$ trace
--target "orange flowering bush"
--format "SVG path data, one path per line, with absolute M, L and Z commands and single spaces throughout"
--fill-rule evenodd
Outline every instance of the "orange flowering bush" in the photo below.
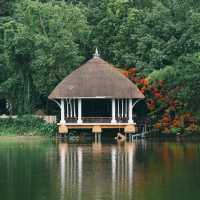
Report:
M 172 96 L 170 96 L 170 92 L 166 89 L 164 80 L 159 80 L 155 82 L 150 84 L 147 78 L 143 77 L 139 77 L 137 74 L 137 69 L 133 67 L 128 70 L 122 73 L 137 85 L 140 90 L 145 96 L 146 102 L 149 112 L 149 117 L 151 118 L 155 128 L 160 131 L 164 133 L 175 133 L 173 134 L 181 133 L 184 131 L 191 133 L 197 132 L 198 128 L 197 121 L 191 113 L 181 113 L 182 108 L 183 104 Z
M 194 116 L 193 117 L 192 113 L 186 112 L 188 113 L 182 113 L 178 112 L 175 117 L 171 122 L 172 123 L 170 123 L 168 128 L 173 131 L 170 132 L 175 133 L 184 133 L 182 132 L 191 133 L 197 133 L 199 130 L 198 123 Z

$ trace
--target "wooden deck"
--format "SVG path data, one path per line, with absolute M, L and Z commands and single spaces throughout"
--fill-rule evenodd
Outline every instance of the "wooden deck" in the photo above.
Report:
M 124 132 L 127 133 L 135 133 L 136 123 L 128 124 L 130 123 L 117 123 L 113 124 L 109 123 L 84 123 L 80 124 L 74 123 L 68 123 L 62 124 L 58 123 L 59 129 L 59 133 L 60 133 L 64 134 L 69 132 L 69 130 L 74 129 L 91 129 L 93 133 L 101 133 L 103 129 L 118 129 L 116 128 L 124 129 Z
M 110 129 L 117 128 L 123 128 L 127 126 L 128 125 L 136 125 L 135 123 L 131 124 L 125 123 L 118 123 L 114 124 L 108 123 L 84 123 L 80 124 L 74 123 L 68 123 L 62 124 L 58 123 L 59 126 L 63 126 L 62 125 L 66 126 L 71 129 L 89 129 L 93 127 L 94 126 L 101 126 L 101 128 L 106 128 Z

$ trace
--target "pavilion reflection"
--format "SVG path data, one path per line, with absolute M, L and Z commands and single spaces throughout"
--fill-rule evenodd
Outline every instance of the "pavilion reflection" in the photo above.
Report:
M 114 146 L 112 147 L 111 152 L 111 156 L 112 176 L 112 198 L 113 200 L 120 199 L 120 193 L 126 193 L 127 195 L 127 199 L 132 199 L 133 197 L 132 193 L 133 193 L 134 164 L 135 160 L 136 147 L 136 143 L 124 143 L 124 145 Z
M 58 143 L 59 153 L 60 181 L 60 192 L 61 200 L 68 199 L 83 199 L 84 194 L 83 191 L 89 187 L 91 191 L 86 195 L 90 195 L 90 199 L 100 199 L 103 194 L 112 192 L 112 200 L 122 199 L 122 195 L 126 197 L 126 199 L 133 199 L 134 179 L 134 169 L 136 164 L 135 161 L 136 149 L 139 145 L 136 143 L 129 143 L 127 142 L 116 145 L 106 145 L 94 142 L 91 146 L 86 147 L 77 145 L 72 145 L 65 143 Z M 83 168 L 83 148 L 87 152 L 86 157 L 84 161 L 84 171 Z M 84 179 L 84 186 L 83 183 L 83 177 Z M 86 170 L 90 168 L 90 171 Z
M 66 143 L 58 143 L 60 162 L 59 161 L 60 166 L 60 183 L 61 187 L 60 188 L 61 200 L 68 199 L 76 199 L 80 200 L 81 199 L 82 187 L 82 161 L 83 163 L 82 154 L 82 149 L 81 147 L 77 147 L 75 148 L 71 147 Z
M 93 142 L 92 145 L 92 151 L 95 156 L 100 155 L 101 157 L 102 149 L 102 143 L 100 142 Z

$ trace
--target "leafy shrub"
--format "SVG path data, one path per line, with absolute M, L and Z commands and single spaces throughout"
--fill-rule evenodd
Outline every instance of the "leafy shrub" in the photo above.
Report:
M 49 124 L 44 121 L 44 120 L 34 116 L 30 115 L 23 115 L 25 116 L 21 116 L 15 119 L 10 118 L 6 119 L 0 119 L 0 135 L 38 135 L 51 136 L 55 135 L 57 131 L 57 127 L 56 124 Z

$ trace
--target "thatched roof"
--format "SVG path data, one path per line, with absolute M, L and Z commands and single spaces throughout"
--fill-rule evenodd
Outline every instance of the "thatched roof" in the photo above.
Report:
M 102 59 L 98 57 L 94 57 L 74 71 L 58 84 L 49 96 L 49 99 L 58 99 L 67 97 L 68 98 L 93 98 L 97 97 L 102 98 L 102 97 L 109 98 L 122 98 L 143 99 L 144 95 L 140 92 L 136 85 L 134 84 L 114 67 Z

